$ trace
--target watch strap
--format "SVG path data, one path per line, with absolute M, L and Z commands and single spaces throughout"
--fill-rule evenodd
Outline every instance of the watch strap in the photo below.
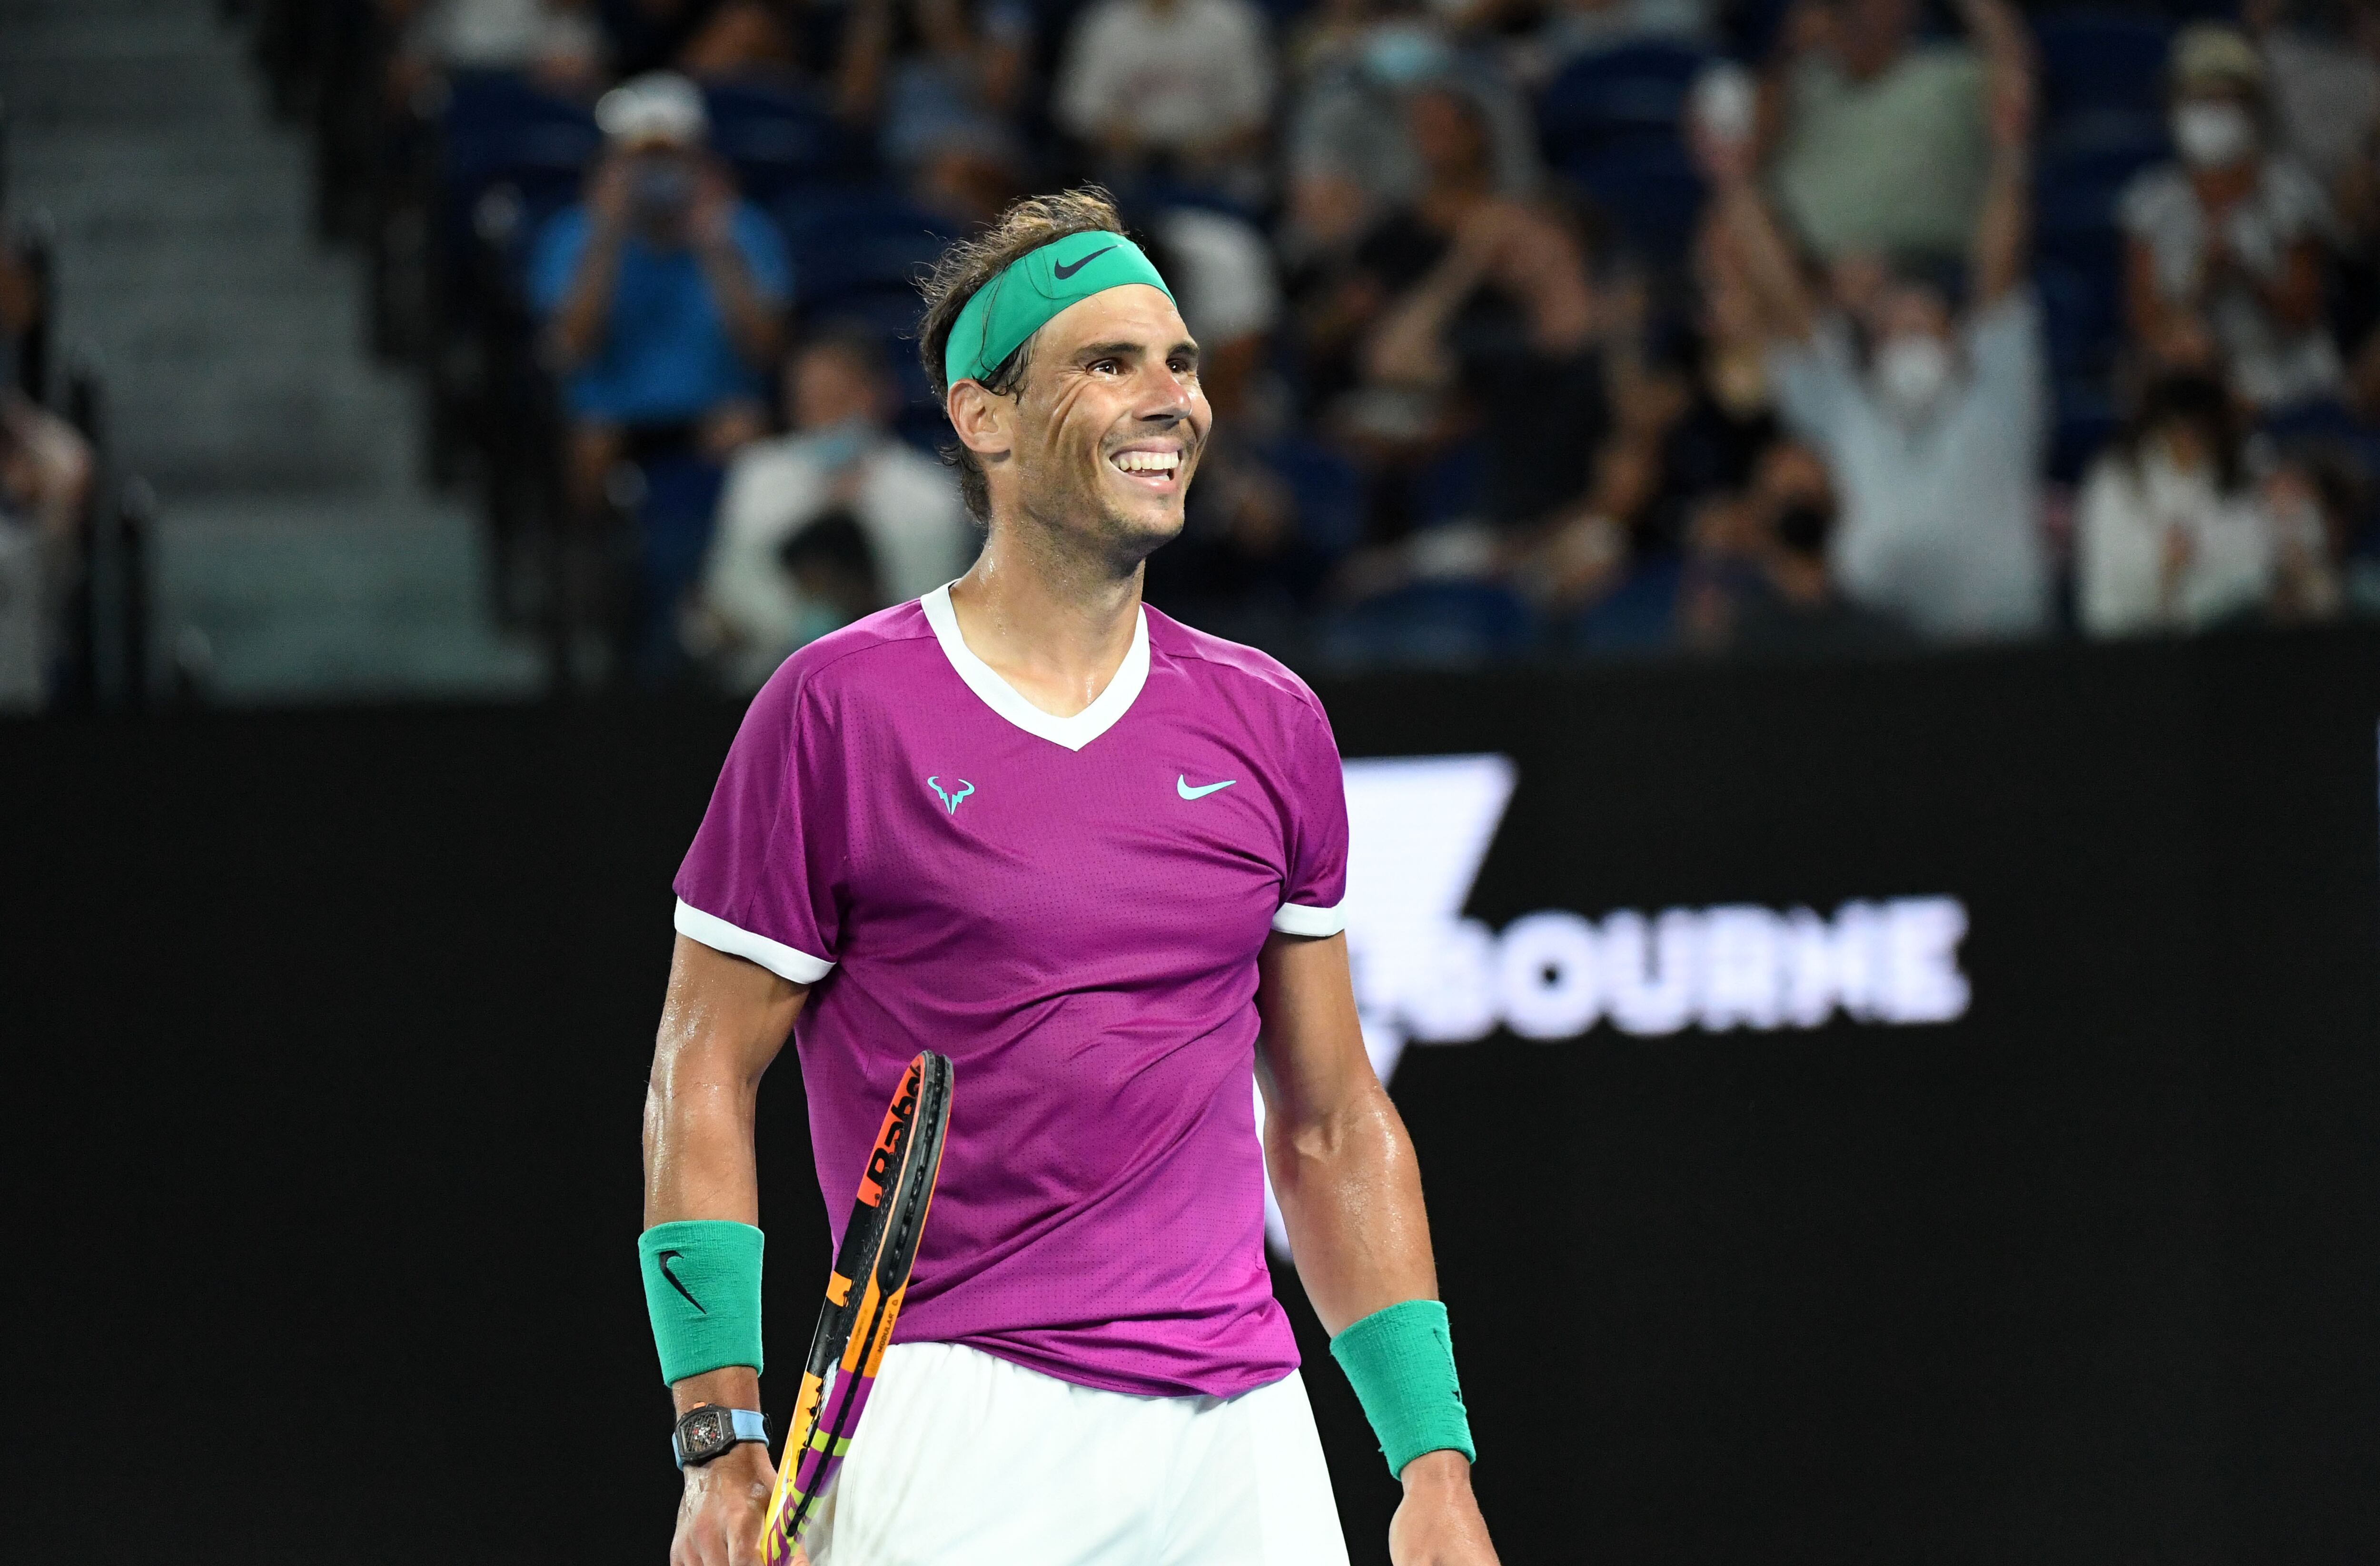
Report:
M 685 1432 L 687 1422 L 700 1415 L 724 1413 L 730 1416 L 731 1441 L 698 1460 L 705 1462 L 720 1455 L 731 1446 L 747 1442 L 769 1443 L 770 1436 L 766 1415 L 757 1410 L 720 1408 L 716 1405 L 704 1405 L 687 1413 L 673 1429 L 671 1442 L 674 1459 L 681 1470 L 688 1464 L 688 1455 L 685 1449 Z

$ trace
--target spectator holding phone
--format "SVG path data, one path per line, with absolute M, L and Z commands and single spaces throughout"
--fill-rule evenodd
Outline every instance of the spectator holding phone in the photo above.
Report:
M 2243 612 L 2262 599 L 2273 572 L 2275 529 L 2246 470 L 2240 414 L 2222 383 L 2206 374 L 2185 373 L 2159 379 L 2145 390 L 2139 411 L 2114 443 L 2094 461 L 2082 489 L 2077 521 L 2077 613 L 2085 631 L 2096 637 L 2200 629 Z
M 700 92 L 682 76 L 653 72 L 607 92 L 596 110 L 608 147 L 590 176 L 586 201 L 558 214 L 540 236 L 530 265 L 530 292 L 545 325 L 549 360 L 562 373 L 570 430 L 568 467 L 573 502 L 583 516 L 601 509 L 605 479 L 630 445 L 688 444 L 716 460 L 764 429 L 764 369 L 774 361 L 791 284 L 790 266 L 777 232 L 758 209 L 737 199 L 726 170 L 706 153 L 707 116 Z

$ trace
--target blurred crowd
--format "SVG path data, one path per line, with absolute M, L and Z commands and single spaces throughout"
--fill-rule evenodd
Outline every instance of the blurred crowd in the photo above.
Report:
M 81 540 L 93 479 L 94 457 L 91 445 L 74 426 L 42 405 L 49 333 L 43 253 L 39 247 L 0 239 L 0 713 L 40 709 L 62 685 L 83 566 Z
M 445 401 L 453 461 L 478 464 L 500 520 L 524 443 L 550 456 L 551 537 L 511 521 L 516 598 L 590 626 L 619 678 L 755 684 L 793 645 L 960 571 L 974 551 L 907 334 L 917 266 L 1018 193 L 1097 179 L 1123 202 L 1201 339 L 1217 422 L 1184 538 L 1150 561 L 1150 600 L 1197 625 L 1326 663 L 1859 649 L 2077 633 L 2107 637 L 2321 620 L 2380 607 L 2371 523 L 2380 430 L 2380 5 L 2312 0 L 2028 13 L 1992 0 L 376 0 L 382 263 L 423 275 L 412 334 Z

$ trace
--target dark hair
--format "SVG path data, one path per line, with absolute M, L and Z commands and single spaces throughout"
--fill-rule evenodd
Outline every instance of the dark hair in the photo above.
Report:
M 969 299 L 1016 259 L 1048 243 L 1078 232 L 1125 231 L 1114 198 L 1100 187 L 1088 186 L 1055 194 L 1026 197 L 1013 203 L 979 235 L 949 246 L 920 286 L 927 304 L 917 340 L 922 366 L 935 396 L 946 408 L 950 386 L 943 361 L 950 334 Z M 981 524 L 990 522 L 989 485 L 978 459 L 955 440 L 941 448 L 944 461 L 958 469 L 962 496 L 968 510 Z M 1029 364 L 1030 338 L 980 381 L 995 396 L 1014 394 Z
M 2237 492 L 2246 481 L 2242 450 L 2244 436 L 2238 407 L 2221 380 L 2200 372 L 2180 372 L 2157 377 L 2143 390 L 2137 410 L 2118 436 L 2113 448 L 2136 471 L 2148 437 L 2164 425 L 2181 423 L 2195 427 L 2210 447 L 2220 492 Z

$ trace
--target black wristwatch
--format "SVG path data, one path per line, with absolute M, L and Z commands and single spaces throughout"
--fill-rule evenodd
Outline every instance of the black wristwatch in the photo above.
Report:
M 760 1412 L 707 1404 L 690 1410 L 677 1421 L 672 1438 L 673 1453 L 679 1468 L 705 1465 L 742 1442 L 759 1442 L 766 1446 L 770 1439 L 766 1417 Z

